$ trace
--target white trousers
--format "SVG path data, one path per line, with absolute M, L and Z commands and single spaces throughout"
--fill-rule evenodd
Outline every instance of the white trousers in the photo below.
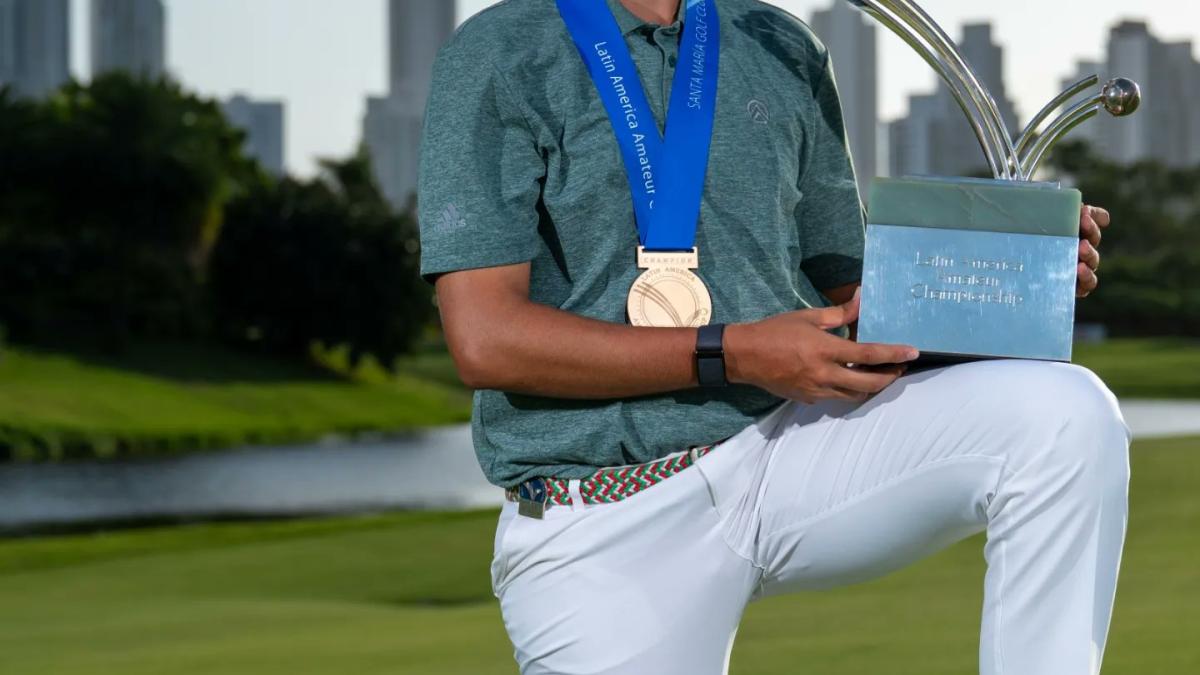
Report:
M 884 575 L 982 530 L 988 533 L 979 668 L 983 675 L 1091 675 L 1099 672 L 1112 609 L 1127 519 L 1129 433 L 1112 393 L 1091 372 L 1073 365 L 991 360 L 907 375 L 867 403 L 784 404 L 669 480 L 616 504 L 549 508 L 543 521 L 517 516 L 515 504 L 505 503 L 497 529 L 491 580 L 523 675 L 718 675 L 726 672 L 735 631 L 747 602 L 766 596 L 850 584 Z

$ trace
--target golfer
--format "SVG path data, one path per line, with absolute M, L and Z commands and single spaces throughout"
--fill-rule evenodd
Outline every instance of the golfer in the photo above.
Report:
M 463 382 L 474 389 L 473 438 L 483 471 L 507 496 L 496 530 L 491 576 L 521 673 L 528 675 L 715 675 L 726 672 L 735 632 L 747 603 L 764 597 L 862 582 L 906 566 L 974 533 L 988 533 L 979 668 L 985 675 L 1085 675 L 1099 672 L 1112 610 L 1127 517 L 1129 433 L 1112 393 L 1087 369 L 1059 363 L 989 361 L 906 372 L 919 353 L 905 345 L 858 344 L 847 337 L 857 317 L 865 225 L 828 53 L 803 23 L 769 4 L 749 0 L 506 0 L 467 21 L 438 55 L 424 131 L 419 192 L 423 274 L 435 283 L 447 340 Z M 1083 209 L 1078 294 L 1094 289 L 1103 209 Z

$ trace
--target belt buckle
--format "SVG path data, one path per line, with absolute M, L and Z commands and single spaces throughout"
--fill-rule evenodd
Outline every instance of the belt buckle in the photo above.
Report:
M 535 478 L 520 484 L 517 491 L 518 511 L 519 515 L 539 520 L 543 518 L 549 499 L 549 491 L 545 479 Z

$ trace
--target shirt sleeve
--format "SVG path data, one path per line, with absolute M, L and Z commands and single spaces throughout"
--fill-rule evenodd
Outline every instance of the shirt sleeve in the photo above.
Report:
M 417 203 L 421 243 L 421 275 L 430 282 L 444 272 L 521 263 L 531 261 L 539 249 L 537 206 L 546 167 L 518 101 L 488 55 L 460 33 L 437 55 L 421 140 Z
M 864 212 L 848 147 L 840 100 L 827 52 L 813 81 L 814 112 L 807 121 L 808 139 L 802 151 L 800 181 L 801 201 L 795 212 L 803 259 L 801 269 L 817 289 L 824 290 L 861 281 L 865 235 Z

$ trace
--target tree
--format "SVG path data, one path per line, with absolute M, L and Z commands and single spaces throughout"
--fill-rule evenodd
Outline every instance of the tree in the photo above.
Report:
M 0 316 L 18 339 L 37 340 L 63 333 L 82 334 L 119 348 L 132 335 L 195 335 L 204 332 L 203 277 L 208 254 L 219 237 L 224 205 L 257 170 L 241 153 L 242 133 L 228 124 L 216 104 L 187 93 L 169 80 L 148 81 L 110 73 L 86 85 L 71 83 L 42 103 L 26 103 L 0 96 L 0 288 Z
M 431 291 L 418 275 L 418 235 L 411 217 L 394 214 L 372 177 L 368 155 L 361 149 L 353 158 L 322 162 L 322 175 L 313 181 L 260 181 L 228 207 L 225 226 L 211 261 L 210 282 L 216 321 L 222 336 L 233 342 L 277 353 L 306 355 L 313 341 L 350 347 L 352 361 L 369 352 L 386 364 L 408 349 L 432 315 Z
M 1200 333 L 1200 280 L 1194 272 L 1200 268 L 1200 242 L 1193 236 L 1200 224 L 1200 168 L 1172 169 L 1156 162 L 1142 162 L 1129 166 L 1116 165 L 1099 157 L 1085 144 L 1079 142 L 1060 145 L 1050 159 L 1058 173 L 1080 188 L 1089 203 L 1105 206 L 1112 213 L 1115 225 L 1104 233 L 1101 288 L 1078 308 L 1079 320 L 1104 323 L 1119 334 L 1160 334 L 1193 335 Z

